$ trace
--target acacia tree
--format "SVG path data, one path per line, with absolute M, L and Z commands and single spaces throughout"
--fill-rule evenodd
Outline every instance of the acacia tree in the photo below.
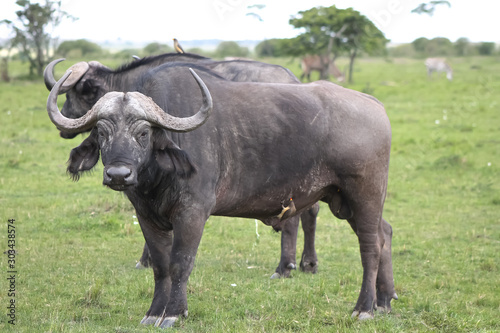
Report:
M 59 25 L 64 18 L 73 18 L 65 12 L 61 10 L 61 1 L 54 1 L 46 0 L 45 4 L 31 3 L 30 0 L 19 0 L 15 3 L 20 6 L 20 10 L 16 11 L 17 18 L 17 22 L 6 20 L 0 21 L 12 28 L 14 35 L 10 42 L 12 47 L 17 47 L 21 56 L 29 61 L 30 65 L 30 75 L 36 74 L 40 76 L 43 74 L 43 70 L 49 59 L 49 55 L 55 47 L 54 40 L 49 32 Z
M 384 49 L 388 41 L 383 34 L 369 19 L 352 8 L 339 9 L 334 5 L 330 7 L 317 7 L 304 11 L 299 12 L 296 16 L 290 19 L 289 23 L 296 28 L 301 28 L 306 31 L 294 39 L 294 48 L 289 52 L 291 55 L 318 54 L 323 54 L 328 56 L 333 61 L 340 52 L 344 52 L 348 53 L 350 59 L 349 68 L 349 82 L 352 82 L 353 69 L 356 56 L 362 51 L 371 54 Z

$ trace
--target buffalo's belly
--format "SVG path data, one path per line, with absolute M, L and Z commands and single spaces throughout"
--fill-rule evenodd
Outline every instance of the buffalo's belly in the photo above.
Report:
M 306 209 L 325 196 L 331 185 L 332 180 L 325 177 L 316 177 L 309 175 L 304 177 L 293 178 L 281 177 L 275 180 L 268 178 L 264 181 L 259 183 L 252 179 L 244 179 L 240 182 L 236 182 L 235 185 L 224 189 L 219 188 L 217 195 L 217 203 L 213 215 L 265 219 L 271 218 L 280 214 L 283 209 L 283 203 L 287 200 L 291 198 L 296 206 L 296 210 L 299 211 Z

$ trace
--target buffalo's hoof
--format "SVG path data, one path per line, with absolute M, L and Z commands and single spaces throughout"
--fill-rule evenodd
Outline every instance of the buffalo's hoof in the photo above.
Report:
M 288 278 L 290 275 L 290 271 L 292 270 L 296 270 L 296 265 L 293 263 L 289 263 L 288 265 L 287 263 L 286 269 L 282 270 L 278 267 L 277 271 L 271 276 L 271 279 Z M 280 272 L 281 270 L 281 274 Z
M 351 316 L 351 318 L 356 318 L 359 320 L 364 320 L 373 319 L 374 317 L 373 313 L 367 312 L 361 312 L 354 310 Z
M 398 300 L 398 295 L 394 292 L 391 296 L 379 295 L 377 295 L 377 310 L 381 313 L 390 313 L 391 311 L 391 300 L 393 299 Z
M 140 323 L 143 325 L 155 325 L 156 321 L 162 318 L 161 317 L 155 316 L 145 316 L 141 321 Z
M 316 274 L 318 269 L 318 265 L 317 262 L 309 262 L 305 261 L 300 263 L 300 270 L 303 272 L 309 273 Z
M 140 261 L 138 262 L 137 263 L 135 267 L 137 269 L 145 269 L 148 267 L 144 266 Z
M 167 317 L 163 318 L 160 318 L 155 325 L 155 327 L 165 328 L 169 328 L 174 326 L 175 323 L 178 319 L 178 317 Z
M 377 309 L 376 309 L 378 312 L 387 314 L 391 312 L 391 308 L 390 306 L 386 307 L 388 306 L 377 306 Z
M 155 327 L 164 328 L 169 328 L 174 326 L 179 317 L 177 316 L 167 316 L 163 317 L 157 317 L 157 319 L 154 324 Z M 180 315 L 186 318 L 188 315 L 188 310 L 186 310 Z

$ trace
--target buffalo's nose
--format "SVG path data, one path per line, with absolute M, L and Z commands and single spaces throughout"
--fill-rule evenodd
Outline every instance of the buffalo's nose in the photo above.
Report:
M 116 167 L 110 167 L 105 170 L 106 175 L 108 179 L 108 184 L 127 185 L 131 179 L 132 171 L 131 169 L 125 166 L 118 166 Z

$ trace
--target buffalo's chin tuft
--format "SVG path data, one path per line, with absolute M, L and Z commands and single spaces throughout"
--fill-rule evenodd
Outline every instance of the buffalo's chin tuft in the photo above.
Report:
M 93 174 L 93 170 L 75 171 L 71 171 L 68 167 L 67 172 L 72 181 L 77 182 L 78 182 L 82 175 L 84 174 L 88 174 L 92 175 Z

